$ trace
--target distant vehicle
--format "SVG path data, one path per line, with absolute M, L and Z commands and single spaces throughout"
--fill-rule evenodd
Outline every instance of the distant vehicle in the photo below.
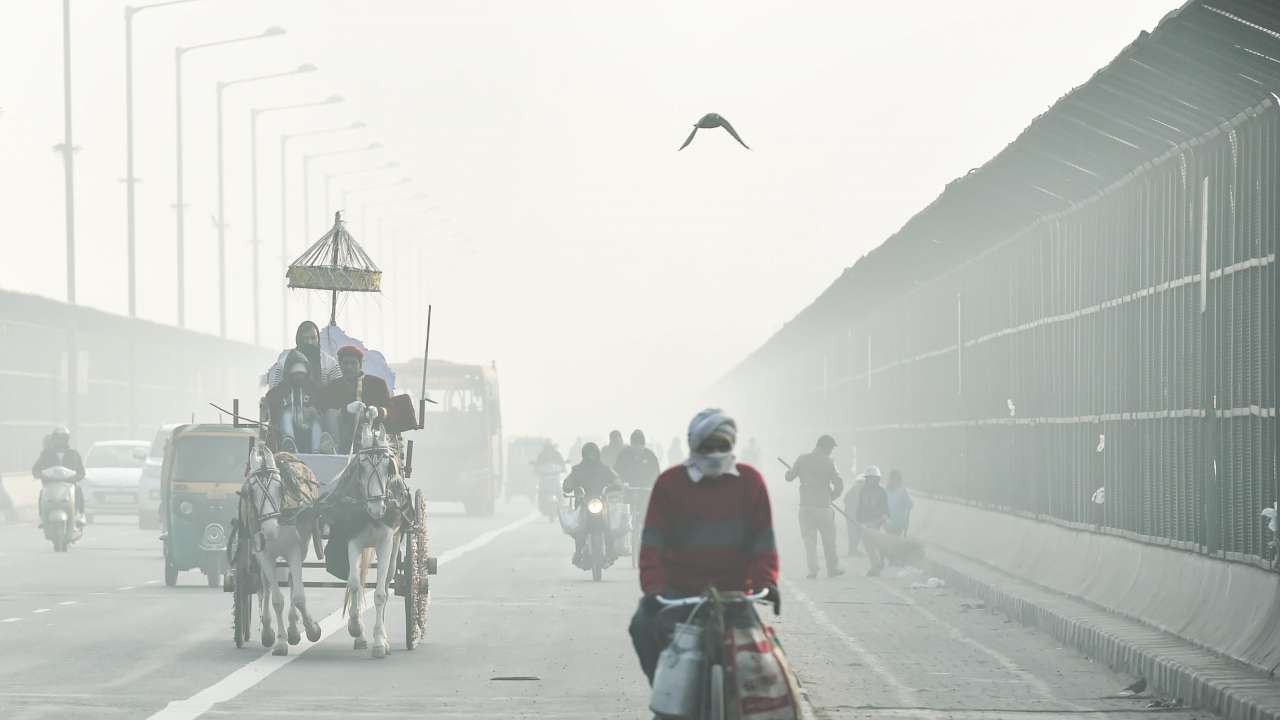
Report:
M 253 428 L 226 424 L 179 425 L 173 431 L 165 450 L 161 476 L 161 515 L 165 530 L 160 536 L 163 543 L 165 582 L 169 586 L 176 585 L 179 571 L 198 569 L 204 573 L 209 587 L 219 587 L 228 566 L 226 551 L 229 529 L 238 512 L 238 492 L 242 486 L 250 444 L 255 435 Z
M 139 529 L 156 529 L 160 527 L 161 475 L 165 447 L 175 428 L 179 427 L 179 423 L 164 424 L 158 429 L 149 449 L 141 474 L 138 489 L 138 505 Z
M 503 477 L 503 441 L 497 372 L 495 366 L 467 365 L 432 359 L 428 367 L 427 385 L 428 395 L 436 404 L 428 404 L 423 430 L 407 432 L 404 437 L 415 441 L 418 455 L 415 461 L 415 478 L 421 480 L 428 502 L 463 502 L 469 514 L 492 514 L 495 510 L 495 500 L 501 494 Z M 399 390 L 420 397 L 422 360 L 394 366 Z
M 539 473 L 533 464 L 547 442 L 548 438 L 522 436 L 513 438 L 507 445 L 507 454 L 505 466 L 506 474 L 504 486 L 504 495 L 507 502 L 514 496 L 524 496 L 536 501 L 538 490 Z
M 148 443 L 144 441 L 101 441 L 93 444 L 84 458 L 85 476 L 81 483 L 81 489 L 84 494 L 86 519 L 91 522 L 94 517 L 104 515 L 133 515 L 139 511 L 138 492 L 141 472 L 147 455 Z

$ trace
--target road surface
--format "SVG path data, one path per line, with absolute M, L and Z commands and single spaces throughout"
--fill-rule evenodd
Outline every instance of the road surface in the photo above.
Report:
M 65 555 L 54 554 L 33 525 L 0 526 L 0 718 L 379 718 L 409 716 L 439 718 L 645 718 L 646 688 L 624 632 L 637 598 L 636 574 L 623 559 L 598 584 L 568 564 L 572 543 L 544 520 L 531 519 L 529 503 L 517 500 L 489 518 L 466 517 L 457 505 L 431 507 L 432 552 L 443 559 L 433 590 L 426 642 L 414 652 L 404 651 L 402 604 L 393 597 L 388 612 L 393 653 L 380 662 L 354 650 L 336 614 L 327 625 L 336 630 L 315 645 L 294 647 L 289 658 L 274 658 L 258 645 L 236 650 L 230 636 L 230 595 L 206 587 L 199 573 L 183 573 L 178 588 L 165 588 L 157 533 L 138 529 L 126 519 L 107 519 L 89 527 L 85 539 Z M 806 580 L 791 487 L 775 488 L 775 512 L 783 558 L 783 616 L 775 622 L 817 718 L 846 720 L 856 718 L 994 719 L 1005 718 L 1131 717 L 1144 712 L 1145 700 L 1102 699 L 1130 682 L 1044 636 L 979 607 L 948 589 L 910 589 L 921 577 L 866 578 L 856 558 L 843 578 Z M 307 598 L 318 619 L 338 612 L 341 590 L 313 589 Z M 1161 715 L 1177 720 L 1210 715 L 1183 710 Z

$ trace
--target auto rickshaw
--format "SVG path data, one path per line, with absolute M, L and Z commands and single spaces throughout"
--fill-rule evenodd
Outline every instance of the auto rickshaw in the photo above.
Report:
M 166 448 L 161 473 L 161 499 L 160 508 L 165 530 L 161 536 L 164 552 L 166 586 L 175 586 L 180 571 L 198 569 L 203 572 L 210 587 L 220 587 L 227 568 L 226 549 L 228 532 L 238 511 L 238 490 L 242 487 L 247 453 L 256 432 L 252 428 L 227 424 L 193 424 L 176 427 Z

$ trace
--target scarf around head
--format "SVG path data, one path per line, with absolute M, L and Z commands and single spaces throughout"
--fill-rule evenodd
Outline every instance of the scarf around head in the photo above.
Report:
M 691 480 L 696 483 L 705 477 L 715 477 L 725 474 L 732 474 L 735 468 L 735 457 L 733 451 L 712 453 L 698 452 L 701 445 L 714 434 L 726 435 L 732 444 L 736 444 L 737 429 L 735 420 L 719 409 L 711 408 L 701 412 L 691 421 L 688 431 L 689 458 L 685 463 Z

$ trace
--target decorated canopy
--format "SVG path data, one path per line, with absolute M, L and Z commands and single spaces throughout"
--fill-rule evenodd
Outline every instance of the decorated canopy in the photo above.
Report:
M 347 230 L 340 212 L 336 212 L 334 227 L 311 246 L 289 266 L 287 273 L 290 288 L 296 288 L 345 292 L 380 292 L 381 272 L 368 255 Z

